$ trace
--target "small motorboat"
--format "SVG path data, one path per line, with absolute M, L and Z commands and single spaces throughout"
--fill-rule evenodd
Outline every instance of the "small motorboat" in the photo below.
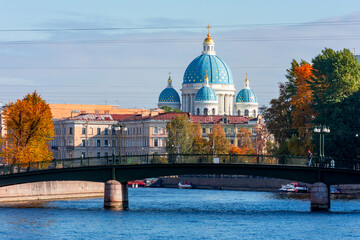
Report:
M 278 190 L 281 192 L 286 192 L 301 193 L 305 193 L 309 192 L 309 188 L 305 186 L 295 182 L 292 182 L 292 183 L 284 185 Z
M 330 194 L 341 194 L 341 191 L 335 187 L 330 187 Z
M 178 187 L 181 189 L 191 189 L 192 187 L 192 185 L 187 181 L 181 181 L 178 183 Z
M 136 180 L 134 181 L 130 181 L 128 182 L 128 186 L 133 188 L 144 187 L 145 187 L 145 182 L 142 180 Z

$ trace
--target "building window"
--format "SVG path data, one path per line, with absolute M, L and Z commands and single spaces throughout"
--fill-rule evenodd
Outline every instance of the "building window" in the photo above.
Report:
M 242 111 L 238 110 L 238 116 L 241 116 L 241 112 Z
M 215 115 L 216 113 L 215 108 L 213 108 L 212 111 L 212 115 Z
M 101 133 L 101 129 L 99 128 L 97 128 L 97 134 L 100 135 Z
M 82 152 L 81 157 L 84 158 L 86 157 L 86 153 L 84 152 Z
M 106 139 L 104 141 L 104 147 L 109 147 L 109 141 L 110 140 Z
M 158 147 L 158 139 L 154 139 L 154 147 Z
M 105 152 L 105 157 L 107 160 L 108 156 L 108 152 Z
M 112 135 L 116 135 L 115 127 L 112 127 Z
M 256 117 L 256 110 L 253 110 L 253 116 Z
M 234 140 L 230 140 L 230 143 L 233 144 L 234 144 Z
M 97 139 L 97 147 L 101 147 L 101 140 L 99 139 Z
M 206 128 L 202 128 L 202 133 L 206 133 Z
M 224 132 L 227 133 L 228 133 L 227 128 L 224 128 Z
M 104 129 L 104 134 L 107 135 L 109 135 L 109 129 L 107 128 Z
M 112 147 L 115 148 L 116 146 L 116 140 L 114 138 L 112 141 Z
M 245 110 L 244 114 L 245 116 L 249 116 L 249 110 Z
M 153 127 L 153 134 L 158 134 L 158 127 Z
M 208 108 L 204 108 L 204 115 L 208 115 Z
M 97 158 L 100 159 L 100 152 L 97 152 Z
M 72 135 L 73 133 L 73 128 L 71 127 L 69 127 L 69 135 Z
M 197 108 L 197 115 L 200 115 L 200 110 L 201 109 Z
M 68 141 L 68 146 L 73 146 L 73 138 L 69 138 Z
M 90 134 L 91 135 L 95 134 L 94 133 L 93 129 L 94 128 L 90 127 L 90 132 L 89 130 Z
M 82 144 L 81 145 L 82 147 L 86 147 L 86 140 L 84 139 L 82 139 Z
M 82 130 L 82 134 L 85 135 L 86 133 L 86 127 L 83 127 Z
M 212 128 L 209 128 L 209 132 L 212 133 Z

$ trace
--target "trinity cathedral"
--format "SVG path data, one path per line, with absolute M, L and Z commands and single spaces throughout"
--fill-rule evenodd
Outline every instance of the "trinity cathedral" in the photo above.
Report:
M 204 39 L 202 54 L 193 60 L 188 66 L 184 74 L 181 92 L 181 100 L 177 91 L 173 88 L 171 76 L 169 77 L 167 87 L 161 93 L 159 97 L 158 104 L 159 108 L 166 106 L 173 108 L 181 109 L 182 111 L 191 113 L 193 115 L 231 115 L 251 117 L 257 117 L 258 111 L 258 103 L 256 95 L 250 88 L 248 79 L 246 76 L 244 88 L 235 97 L 236 91 L 232 74 L 230 69 L 227 65 L 221 58 L 217 56 L 214 47 L 215 44 L 208 31 L 207 38 Z

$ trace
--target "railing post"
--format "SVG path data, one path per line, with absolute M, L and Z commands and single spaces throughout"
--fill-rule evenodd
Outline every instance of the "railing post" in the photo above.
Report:
M 257 153 L 257 165 L 259 165 L 259 155 Z
M 90 166 L 90 159 L 91 158 L 87 157 L 87 165 Z
M 28 167 L 27 171 L 29 172 L 31 167 L 31 162 L 29 160 Z
M 62 168 L 65 168 L 65 159 L 62 159 Z
M 18 169 L 18 173 L 20 173 L 20 169 L 21 171 L 20 165 L 17 165 Z
M 55 158 L 54 160 L 54 165 L 56 169 L 57 167 L 57 162 Z
M 232 154 L 230 152 L 229 164 L 233 163 L 232 162 Z
M 146 163 L 149 164 L 149 154 L 147 152 L 146 159 Z

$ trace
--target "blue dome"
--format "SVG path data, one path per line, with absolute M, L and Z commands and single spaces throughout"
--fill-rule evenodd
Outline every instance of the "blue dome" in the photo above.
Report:
M 171 87 L 166 87 L 161 93 L 159 97 L 159 102 L 169 102 L 180 103 L 180 99 L 179 95 L 175 89 Z
M 257 98 L 254 92 L 250 89 L 244 88 L 238 94 L 236 98 L 236 103 L 257 103 Z
M 210 85 L 211 84 L 233 84 L 233 78 L 230 69 L 224 61 L 220 58 L 215 55 L 211 55 L 203 54 L 194 59 L 189 65 L 186 70 L 184 76 L 183 80 L 183 84 L 202 83 L 205 75 L 208 75 Z
M 198 91 L 195 98 L 195 101 L 217 101 L 217 97 L 215 92 L 212 88 L 208 86 L 205 86 L 198 90 Z

